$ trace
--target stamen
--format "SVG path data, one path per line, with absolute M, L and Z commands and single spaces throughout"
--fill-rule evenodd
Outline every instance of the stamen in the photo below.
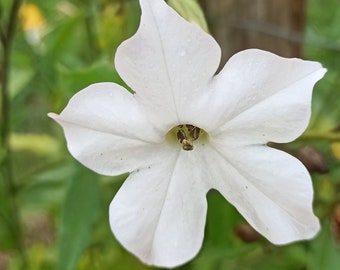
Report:
M 183 125 L 182 124 L 177 126 L 177 134 L 176 132 L 177 139 L 182 145 L 183 150 L 189 151 L 193 150 L 193 141 L 197 140 L 199 138 L 201 131 L 201 129 L 195 126 L 189 124 Z
M 197 140 L 199 138 L 200 132 L 201 131 L 200 128 L 196 127 L 192 125 L 186 125 L 187 128 L 189 132 L 190 137 L 194 140 Z
M 182 142 L 187 139 L 185 132 L 181 129 L 179 129 L 177 133 L 177 138 L 180 143 L 184 143 Z
M 193 143 L 190 141 L 186 139 L 185 138 L 182 142 L 182 146 L 183 150 L 189 151 L 193 150 Z

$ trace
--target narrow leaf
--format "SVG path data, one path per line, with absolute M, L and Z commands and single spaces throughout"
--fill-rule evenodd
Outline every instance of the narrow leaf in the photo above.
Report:
M 315 240 L 313 241 L 311 249 L 310 257 L 308 261 L 309 265 L 308 269 L 313 270 L 325 269 L 330 270 L 338 270 L 340 263 L 340 256 L 339 258 L 340 247 L 336 243 L 331 233 L 330 227 L 329 223 L 324 223 L 323 227 L 321 232 Z
M 80 169 L 75 175 L 71 182 L 66 195 L 61 221 L 61 225 L 59 251 L 59 261 L 58 270 L 71 270 L 76 269 L 77 262 L 84 251 L 89 244 L 90 243 L 94 225 L 98 218 L 99 201 L 98 186 L 98 182 L 95 174 L 86 169 Z

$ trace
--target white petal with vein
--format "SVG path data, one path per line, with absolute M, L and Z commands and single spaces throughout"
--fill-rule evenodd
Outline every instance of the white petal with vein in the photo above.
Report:
M 216 71 L 220 60 L 220 49 L 215 40 L 196 25 L 186 21 L 181 17 L 163 1 L 155 0 L 140 0 L 142 11 L 140 27 L 135 35 L 121 44 L 117 51 L 115 59 L 115 65 L 120 75 L 127 84 L 136 92 L 137 96 L 149 114 L 149 118 L 154 122 L 161 124 L 167 130 L 176 125 L 186 123 L 197 113 L 195 101 L 200 92 L 204 91 L 209 80 Z
M 147 264 L 166 267 L 174 267 L 186 262 L 195 256 L 202 245 L 207 207 L 206 198 L 207 186 L 204 180 L 204 164 L 198 164 L 196 156 L 189 154 L 190 152 L 179 150 L 165 151 L 158 153 L 159 161 L 138 170 L 129 176 L 114 198 L 110 206 L 110 222 L 113 233 L 124 246 Z M 195 152 L 200 151 L 195 148 Z
M 314 84 L 323 77 L 326 71 L 319 63 L 295 58 L 284 58 L 268 52 L 256 49 L 249 49 L 238 53 L 231 57 L 223 69 L 211 82 L 205 98 L 202 102 L 202 107 L 206 107 L 206 113 L 200 121 L 205 124 L 207 129 L 215 134 L 227 130 L 230 121 L 234 121 L 233 125 L 237 128 L 237 121 L 239 116 L 239 125 L 246 130 L 248 126 L 262 125 L 257 129 L 258 133 L 268 129 L 268 133 L 265 139 L 273 140 L 279 142 L 290 141 L 300 135 L 307 125 L 310 117 L 311 97 Z M 255 135 L 256 131 L 248 137 Z M 260 138 L 257 133 L 256 138 Z
M 209 170 L 212 176 L 212 180 L 213 187 L 219 191 L 229 202 L 235 206 L 238 210 L 254 228 L 269 240 L 275 244 L 284 244 L 314 237 L 320 228 L 319 222 L 312 209 L 313 191 L 311 179 L 305 167 L 295 158 L 281 151 L 264 146 L 256 145 L 241 148 L 218 144 L 213 144 L 209 154 L 214 162 L 208 164 Z M 228 173 L 223 175 L 223 171 Z
M 153 127 L 144 116 L 137 103 L 133 95 L 119 85 L 112 83 L 98 83 L 88 87 L 74 95 L 60 115 L 52 114 L 48 114 L 53 118 L 63 127 L 69 150 L 74 157 L 89 168 L 99 173 L 107 175 L 116 175 L 130 171 L 143 164 L 149 159 L 155 159 L 155 154 L 162 146 L 161 142 L 165 140 Z

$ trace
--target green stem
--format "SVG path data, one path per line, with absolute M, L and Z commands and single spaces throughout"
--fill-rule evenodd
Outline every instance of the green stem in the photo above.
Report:
M 0 79 L 1 83 L 1 143 L 2 151 L 0 157 L 0 164 L 5 185 L 7 189 L 9 199 L 10 211 L 12 217 L 10 227 L 12 234 L 22 260 L 22 269 L 27 269 L 27 262 L 25 254 L 24 244 L 22 234 L 22 226 L 17 199 L 18 189 L 13 170 L 13 163 L 9 140 L 11 128 L 11 112 L 9 90 L 9 80 L 12 45 L 17 23 L 18 11 L 22 1 L 20 0 L 13 0 L 9 15 L 8 24 L 1 27 L 2 60 L 2 71 Z
M 303 140 L 321 140 L 333 142 L 340 142 L 340 133 L 330 132 L 306 132 L 298 139 Z
M 89 48 L 89 60 L 91 64 L 96 58 L 99 52 L 99 48 L 97 44 L 97 29 L 96 31 L 97 26 L 96 13 L 97 6 L 96 1 L 88 0 L 86 2 L 86 6 L 85 11 L 86 9 L 85 20 L 85 25 L 86 29 Z

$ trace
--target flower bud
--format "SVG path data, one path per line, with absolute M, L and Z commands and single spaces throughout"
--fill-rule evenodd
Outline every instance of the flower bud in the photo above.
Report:
M 309 146 L 305 146 L 300 148 L 299 148 L 296 153 L 296 157 L 303 163 L 310 173 L 311 172 L 316 172 L 321 174 L 328 173 L 329 169 L 328 163 L 327 162 L 324 156 L 317 150 L 313 147 Z
M 234 234 L 245 243 L 250 243 L 258 241 L 261 237 L 259 233 L 249 225 L 247 224 L 238 224 L 234 229 Z
M 340 243 L 340 204 L 337 204 L 334 208 L 332 216 L 331 225 L 332 232 L 335 240 L 339 245 Z

